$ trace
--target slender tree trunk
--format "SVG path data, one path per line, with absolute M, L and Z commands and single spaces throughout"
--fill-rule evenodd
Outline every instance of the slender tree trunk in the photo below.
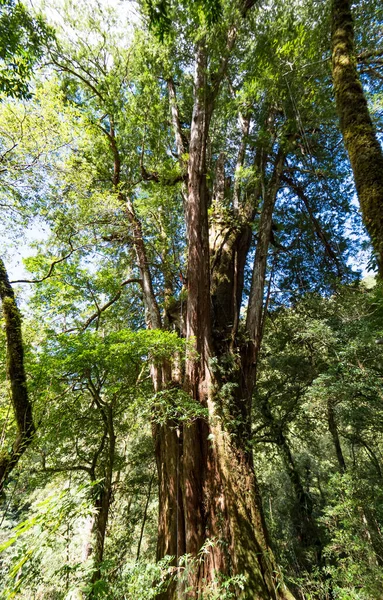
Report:
M 277 445 L 293 489 L 295 497 L 295 505 L 292 519 L 299 543 L 299 548 L 305 552 L 310 548 L 315 550 L 317 562 L 317 565 L 320 561 L 322 550 L 322 544 L 319 533 L 318 528 L 313 515 L 313 504 L 310 496 L 305 489 L 288 443 L 280 425 L 276 422 L 272 412 L 267 397 L 257 404 L 265 422 L 271 430 L 271 434 Z M 311 566 L 304 555 L 299 557 L 299 562 L 307 568 Z
M 12 406 L 17 428 L 17 434 L 10 451 L 5 450 L 0 453 L 0 493 L 5 483 L 6 479 L 14 468 L 32 440 L 35 431 L 32 413 L 32 407 L 28 397 L 27 383 L 24 365 L 24 354 L 21 327 L 21 317 L 9 279 L 3 262 L 0 258 L 0 294 L 5 322 L 7 353 L 7 378 L 10 383 Z
M 327 403 L 327 420 L 330 433 L 332 438 L 335 451 L 337 458 L 340 473 L 343 474 L 347 471 L 347 468 L 342 449 L 338 430 L 338 426 L 335 413 L 334 406 L 334 401 L 330 398 Z
M 367 539 L 369 540 L 375 555 L 377 564 L 383 567 L 383 538 L 373 513 L 368 506 L 363 506 L 360 510 L 361 517 L 365 530 Z M 333 441 L 338 461 L 339 470 L 342 474 L 346 473 L 347 469 L 341 446 L 333 404 L 330 399 L 328 402 L 328 420 L 329 428 Z
M 256 378 L 256 371 L 263 331 L 263 300 L 265 285 L 267 258 L 272 227 L 272 218 L 285 160 L 285 150 L 279 148 L 270 182 L 264 194 L 264 200 L 259 225 L 259 229 L 251 285 L 249 302 L 246 321 L 246 329 L 250 336 L 250 341 L 247 345 L 243 358 L 245 375 L 243 379 L 244 385 L 241 391 L 242 397 L 246 397 L 249 406 L 248 411 L 250 416 L 252 396 Z
M 380 276 L 383 274 L 383 152 L 378 140 L 369 112 L 367 103 L 357 71 L 357 61 L 354 40 L 354 31 L 350 0 L 332 0 L 332 65 L 334 89 L 337 107 L 340 119 L 340 126 L 354 175 L 355 183 L 364 221 L 371 238 L 379 263 Z
M 367 537 L 373 549 L 375 556 L 377 565 L 383 568 L 383 537 L 373 512 L 367 505 L 362 508 L 362 519 L 365 524 L 366 528 Z
M 146 497 L 144 510 L 141 527 L 139 539 L 137 548 L 136 559 L 138 561 L 140 557 L 141 548 L 144 532 L 147 519 L 148 511 L 151 495 L 153 481 L 154 479 L 155 473 L 153 473 L 150 479 L 148 488 L 147 497 Z
M 361 445 L 365 448 L 374 467 L 376 471 L 378 477 L 381 481 L 383 480 L 383 476 L 381 468 L 380 463 L 376 454 L 369 444 L 367 444 L 364 440 L 360 439 L 360 441 Z
M 345 474 L 346 470 L 346 465 L 341 446 L 340 441 L 336 420 L 333 401 L 330 398 L 327 403 L 327 413 L 328 425 L 332 438 L 338 462 L 340 472 Z
M 101 570 L 100 566 L 103 560 L 106 533 L 111 497 L 111 489 L 106 482 L 101 484 L 97 499 L 95 503 L 94 507 L 97 512 L 94 521 L 92 532 L 93 543 L 90 554 L 93 558 L 94 569 L 91 580 L 93 584 L 101 578 Z
M 92 576 L 92 583 L 97 582 L 101 577 L 101 573 L 100 566 L 103 560 L 106 533 L 110 507 L 112 498 L 113 469 L 115 456 L 115 444 L 116 440 L 115 436 L 113 420 L 113 408 L 109 405 L 102 408 L 102 414 L 105 419 L 105 423 L 108 433 L 108 449 L 107 460 L 104 479 L 100 484 L 99 493 L 95 503 L 96 514 L 93 529 L 93 534 L 94 542 L 92 551 L 94 567 L 95 569 Z

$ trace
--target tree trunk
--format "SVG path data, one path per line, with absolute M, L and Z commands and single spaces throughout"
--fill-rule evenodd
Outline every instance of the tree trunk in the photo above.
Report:
M 377 564 L 381 567 L 383 564 L 383 539 L 374 515 L 370 508 L 367 505 L 360 508 L 361 519 L 366 533 L 366 537 L 369 541 L 375 554 Z M 338 461 L 340 474 L 346 474 L 347 469 L 342 450 L 339 437 L 338 428 L 334 410 L 333 403 L 330 399 L 328 402 L 328 422 L 330 433 L 331 433 Z
M 247 383 L 237 384 L 243 376 L 241 369 L 234 369 L 231 382 L 240 390 L 246 389 L 246 398 L 237 394 L 230 406 L 229 414 L 225 414 L 224 400 L 221 395 L 222 385 L 212 365 L 226 354 L 229 345 L 222 343 L 222 332 L 217 332 L 214 325 L 222 317 L 218 314 L 220 303 L 212 302 L 211 267 L 209 247 L 208 198 L 206 187 L 205 161 L 207 137 L 212 105 L 206 80 L 206 54 L 203 39 L 196 49 L 195 87 L 188 162 L 188 192 L 185 209 L 188 248 L 186 332 L 189 344 L 185 368 L 185 388 L 196 402 L 205 408 L 208 416 L 183 426 L 182 433 L 171 424 L 167 427 L 157 428 L 155 435 L 160 487 L 160 515 L 159 558 L 167 552 L 179 558 L 183 553 L 189 556 L 187 567 L 176 586 L 172 586 L 160 597 L 167 600 L 178 598 L 201 598 L 211 590 L 218 590 L 220 579 L 243 574 L 246 578 L 244 593 L 236 587 L 236 597 L 251 598 L 258 600 L 293 598 L 283 585 L 269 545 L 253 465 L 251 448 L 246 446 L 247 437 L 241 437 L 243 422 L 233 423 L 233 403 L 238 414 L 246 407 L 244 418 L 248 428 L 254 378 L 249 379 L 246 372 Z M 275 201 L 283 159 L 278 156 L 269 196 L 263 200 L 268 218 L 264 217 L 266 232 L 262 231 L 261 236 L 267 240 L 262 246 L 261 259 L 256 259 L 259 276 L 256 285 L 263 282 L 269 238 L 267 229 Z M 240 227 L 237 234 L 239 239 L 243 232 Z M 228 260 L 229 269 L 233 268 L 233 262 Z M 231 334 L 231 322 L 228 328 L 229 338 Z M 234 360 L 238 355 L 234 353 L 230 356 Z M 253 340 L 260 336 L 252 334 Z
M 322 546 L 319 536 L 318 529 L 313 516 L 313 506 L 311 498 L 304 488 L 300 475 L 297 469 L 291 452 L 283 433 L 279 432 L 277 442 L 290 480 L 294 490 L 296 503 L 296 512 L 293 519 L 299 542 L 303 550 L 315 547 L 317 554 L 317 563 L 320 563 L 320 558 Z M 307 562 L 303 559 L 306 567 L 308 566 Z
M 305 552 L 310 548 L 315 551 L 316 557 L 316 566 L 320 563 L 322 551 L 322 544 L 319 533 L 317 524 L 313 515 L 313 504 L 310 495 L 306 492 L 289 446 L 285 436 L 280 425 L 275 419 L 270 407 L 267 397 L 258 402 L 258 408 L 261 413 L 265 423 L 270 430 L 271 436 L 277 445 L 293 489 L 295 498 L 295 502 L 294 511 L 292 515 L 292 520 L 299 544 L 298 548 Z M 302 554 L 298 558 L 301 565 L 307 568 L 312 567 L 312 562 L 308 561 L 306 556 Z
M 252 463 L 249 453 L 232 443 L 218 416 L 212 411 L 209 424 L 202 422 L 195 423 L 188 431 L 188 443 L 184 445 L 184 456 L 188 465 L 193 464 L 193 471 L 184 471 L 184 495 L 186 535 L 186 552 L 196 557 L 202 546 L 206 549 L 201 560 L 197 559 L 188 579 L 191 590 L 188 597 L 195 598 L 202 596 L 208 586 L 217 587 L 219 576 L 243 574 L 246 578 L 244 598 L 250 597 L 255 599 L 288 598 L 288 593 L 280 583 L 268 542 Z M 237 589 L 237 597 L 242 596 Z
M 154 426 L 153 431 L 159 487 L 159 511 L 157 553 L 158 560 L 166 556 L 174 556 L 176 564 L 179 557 L 185 553 L 184 526 L 184 520 L 181 485 L 181 460 L 182 446 L 181 433 L 175 423 L 164 426 Z
M 0 493 L 5 483 L 6 479 L 17 464 L 21 456 L 31 442 L 35 431 L 32 413 L 32 407 L 28 398 L 27 383 L 24 365 L 24 354 L 21 327 L 21 317 L 3 261 L 0 258 L 0 294 L 5 322 L 7 353 L 7 378 L 10 383 L 12 405 L 17 428 L 17 434 L 10 452 L 5 450 L 0 453 Z
M 101 576 L 101 564 L 103 560 L 106 531 L 111 500 L 111 493 L 112 491 L 107 482 L 100 484 L 100 488 L 98 491 L 98 495 L 94 507 L 97 512 L 94 521 L 92 532 L 93 543 L 90 554 L 93 558 L 94 569 L 91 580 L 93 584 L 100 580 Z
M 116 440 L 114 430 L 112 405 L 99 407 L 102 415 L 105 420 L 105 426 L 108 433 L 108 446 L 104 478 L 99 484 L 98 493 L 95 504 L 96 513 L 92 532 L 94 541 L 92 550 L 94 569 L 91 581 L 95 584 L 101 577 L 101 564 L 103 560 L 105 540 L 109 513 L 112 497 L 113 470 L 115 455 L 115 444 Z
M 383 152 L 378 140 L 369 112 L 367 103 L 357 71 L 357 62 L 354 41 L 354 32 L 350 0 L 332 0 L 332 66 L 334 90 L 342 135 L 350 159 L 364 222 L 369 233 L 379 262 L 380 275 L 383 275 Z
M 333 400 L 329 399 L 327 403 L 327 415 L 329 430 L 331 434 L 337 458 L 340 472 L 345 474 L 346 470 L 346 465 L 341 446 L 338 431 L 335 415 L 334 406 Z
M 152 486 L 155 474 L 154 471 L 149 482 L 148 490 L 145 502 L 144 512 L 143 514 L 142 523 L 140 531 L 140 535 L 138 543 L 136 557 L 136 561 L 138 561 L 140 557 L 141 547 L 144 534 L 145 527 L 147 519 L 148 512 L 151 495 Z
M 181 427 L 176 421 L 161 425 L 152 420 L 159 482 L 159 524 L 158 557 L 168 554 L 178 557 L 187 554 L 191 557 L 186 575 L 187 583 L 171 587 L 162 597 L 168 599 L 206 597 L 211 588 L 217 589 L 220 577 L 242 574 L 247 577 L 243 594 L 238 590 L 235 596 L 263 600 L 280 600 L 292 598 L 283 585 L 269 545 L 253 465 L 252 448 L 243 432 L 248 431 L 251 421 L 251 402 L 255 379 L 255 366 L 261 336 L 263 292 L 272 213 L 279 184 L 279 175 L 284 163 L 280 152 L 274 166 L 273 185 L 268 196 L 263 198 L 265 218 L 260 224 L 259 237 L 262 241 L 255 262 L 256 273 L 253 278 L 252 294 L 257 296 L 252 304 L 250 324 L 244 339 L 250 340 L 243 352 L 237 333 L 246 262 L 253 236 L 254 197 L 249 206 L 238 206 L 241 197 L 236 189 L 235 210 L 240 223 L 229 243 L 234 246 L 226 267 L 233 272 L 228 288 L 233 316 L 229 324 L 230 344 L 223 338 L 214 326 L 218 321 L 224 326 L 220 302 L 214 303 L 211 281 L 214 277 L 211 272 L 208 209 L 209 200 L 206 182 L 206 151 L 210 121 L 219 90 L 227 72 L 228 61 L 237 36 L 237 15 L 228 29 L 219 65 L 210 73 L 211 63 L 208 58 L 203 37 L 198 37 L 194 83 L 193 110 L 189 145 L 183 137 L 174 85 L 170 79 L 168 85 L 171 112 L 182 173 L 187 170 L 187 192 L 185 202 L 185 219 L 187 235 L 187 284 L 186 333 L 188 348 L 185 367 L 185 388 L 196 403 L 206 409 L 207 415 Z M 135 212 L 134 202 L 124 194 L 119 186 L 121 165 L 112 119 L 107 133 L 114 158 L 114 185 L 119 199 L 124 204 L 133 235 L 132 239 L 141 276 L 147 327 L 159 330 L 164 326 L 156 297 L 157 290 L 152 281 L 141 224 Z M 227 380 L 236 389 L 227 415 L 223 393 L 224 381 L 219 379 L 213 368 L 214 361 L 224 363 L 226 354 L 234 366 Z M 151 371 L 155 392 L 170 384 L 167 366 L 152 365 Z M 256 0 L 240 2 L 241 19 L 245 17 Z M 108 507 L 107 493 L 99 508 Z M 147 176 L 141 163 L 143 177 Z

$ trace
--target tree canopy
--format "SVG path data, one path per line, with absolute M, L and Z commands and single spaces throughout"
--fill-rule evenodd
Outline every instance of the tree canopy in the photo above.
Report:
M 103 0 L 43 4 L 38 8 L 6 0 L 0 2 L 0 200 L 1 222 L 0 296 L 2 304 L 0 364 L 0 545 L 1 599 L 143 599 L 374 600 L 380 597 L 383 583 L 382 440 L 383 313 L 380 172 L 382 149 L 383 12 L 376 0 L 301 0 L 257 2 L 146 0 L 136 4 Z

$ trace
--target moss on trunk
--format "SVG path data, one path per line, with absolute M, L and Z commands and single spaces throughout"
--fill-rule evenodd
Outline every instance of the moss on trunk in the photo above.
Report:
M 380 276 L 383 276 L 383 153 L 376 134 L 369 112 L 367 103 L 357 71 L 357 61 L 355 49 L 353 21 L 351 11 L 351 4 L 349 0 L 332 0 L 332 62 L 333 82 L 337 108 L 340 120 L 340 126 L 346 148 L 350 159 L 364 222 L 369 233 L 378 259 Z
M 21 315 L 16 303 L 14 293 L 3 261 L 0 258 L 0 296 L 2 303 L 5 323 L 7 350 L 7 377 L 10 383 L 12 405 L 17 428 L 17 434 L 10 451 L 5 451 L 0 454 L 0 492 L 3 487 L 7 478 L 17 463 L 31 441 L 35 430 L 33 422 L 32 409 L 28 396 L 27 385 L 24 363 L 24 355 L 21 326 Z

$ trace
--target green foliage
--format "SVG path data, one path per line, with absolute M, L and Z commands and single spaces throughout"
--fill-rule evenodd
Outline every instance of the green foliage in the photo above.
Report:
M 376 341 L 380 337 L 381 321 L 381 285 L 367 288 L 362 285 L 354 288 L 344 288 L 331 298 L 309 295 L 293 307 L 277 311 L 271 315 L 266 334 L 255 406 L 254 439 L 264 492 L 268 499 L 265 505 L 275 539 L 283 539 L 277 549 L 283 563 L 289 564 L 288 577 L 310 599 L 322 598 L 331 593 L 335 599 L 365 599 L 379 597 L 382 575 L 380 556 L 382 551 L 381 475 L 380 464 L 381 438 L 381 379 L 383 375 L 380 348 Z M 319 527 L 321 544 L 321 558 L 308 569 L 299 553 L 299 546 L 286 540 L 294 540 L 294 516 L 297 512 L 295 482 L 291 475 L 291 468 L 297 474 L 313 505 L 313 514 Z M 334 444 L 335 425 L 347 471 L 343 475 Z M 281 433 L 292 454 L 289 470 L 281 473 L 281 462 L 286 464 Z M 266 452 L 263 445 L 265 440 L 270 448 Z M 334 420 L 330 422 L 330 409 Z
M 36 63 L 42 56 L 44 44 L 53 36 L 53 31 L 41 15 L 33 17 L 21 1 L 15 0 L 1 0 L 0 5 L 0 92 L 5 95 L 20 98 L 29 96 L 29 81 L 33 73 L 33 69 Z
M 173 570 L 171 563 L 174 557 L 165 557 L 156 563 L 146 563 L 140 562 L 126 565 L 115 582 L 109 585 L 106 581 L 100 581 L 93 590 L 96 598 L 108 598 L 112 597 L 118 600 L 150 600 L 156 598 L 159 593 L 166 591 L 172 580 L 169 575 Z
M 10 533 L 4 527 L 2 535 L 3 541 L 0 547 L 4 585 L 1 592 L 1 598 L 8 599 L 20 596 L 25 589 L 32 589 L 36 592 L 42 589 L 49 589 L 51 581 L 65 576 L 70 567 L 66 562 L 62 563 L 66 551 L 65 544 L 69 545 L 71 536 L 79 523 L 92 513 L 92 507 L 90 501 L 90 492 L 93 484 L 82 484 L 67 488 L 58 493 L 51 488 L 44 500 L 35 497 L 34 501 L 28 508 L 28 519 L 17 524 Z M 78 564 L 71 567 L 72 574 L 81 582 L 90 565 Z
M 152 403 L 154 414 L 154 420 L 163 425 L 169 422 L 189 424 L 198 419 L 207 419 L 208 414 L 208 410 L 192 399 L 189 394 L 179 388 L 173 387 L 156 393 L 153 398 Z
M 206 1 L 198 0 L 189 0 L 185 3 L 173 2 L 170 0 L 145 0 L 144 4 L 149 18 L 149 27 L 162 42 L 172 33 L 172 17 L 180 10 L 186 10 L 191 18 L 197 22 L 199 26 L 204 26 L 211 27 L 219 21 L 222 17 L 222 7 L 221 0 L 210 0 Z
M 328 64 L 328 4 L 316 1 L 256 3 L 242 22 L 239 3 L 220 1 L 147 1 L 139 17 L 96 1 L 58 2 L 48 18 L 56 18 L 56 37 L 40 18 L 32 18 L 20 4 L 2 3 L 0 21 L 8 18 L 10 37 L 3 36 L 4 90 L 13 97 L 0 105 L 0 204 L 4 253 L 10 237 L 18 248 L 23 235 L 37 238 L 28 250 L 22 251 L 27 275 L 14 277 L 36 282 L 18 297 L 23 311 L 29 394 L 33 400 L 37 429 L 34 441 L 6 489 L 2 560 L 3 597 L 56 599 L 93 597 L 136 600 L 153 598 L 177 577 L 187 587 L 187 574 L 201 565 L 218 542 L 210 541 L 197 557 L 167 558 L 155 565 L 158 499 L 153 431 L 178 428 L 178 441 L 192 423 L 209 420 L 208 410 L 193 400 L 182 383 L 168 384 L 174 371 L 182 382 L 185 355 L 194 352 L 185 342 L 187 294 L 184 204 L 193 108 L 194 53 L 196 41 L 206 48 L 204 99 L 213 106 L 206 149 L 206 188 L 209 221 L 214 234 L 222 226 L 222 247 L 210 258 L 217 261 L 234 230 L 249 234 L 250 251 L 241 273 L 245 283 L 236 337 L 229 320 L 217 335 L 224 350 L 209 360 L 214 387 L 208 389 L 230 440 L 254 459 L 267 521 L 278 560 L 292 587 L 308 600 L 376 600 L 383 577 L 378 552 L 382 527 L 382 344 L 383 298 L 381 284 L 367 289 L 352 283 L 359 244 L 350 238 L 350 230 L 359 236 L 357 208 L 336 122 Z M 279 148 L 286 152 L 284 176 L 277 197 L 266 277 L 270 282 L 251 426 L 246 440 L 237 439 L 245 424 L 238 396 L 241 368 L 251 338 L 244 332 L 254 252 L 260 236 L 260 214 Z M 382 21 L 375 2 L 357 4 L 361 51 L 375 50 Z M 140 238 L 164 329 L 150 330 L 146 328 L 143 271 L 135 242 Z M 5 448 L 15 428 L 9 413 L 9 391 L 5 376 L 4 332 L 0 330 L 0 436 Z M 216 574 L 214 585 L 206 582 L 202 598 L 216 600 L 247 594 L 244 576 Z M 94 519 L 107 492 L 111 491 L 103 559 L 97 564 L 83 549 L 95 546 Z M 184 155 L 177 156 L 169 81 L 174 84 Z M 343 473 L 328 423 L 331 408 L 347 472 Z M 224 154 L 224 198 L 216 202 L 217 164 Z M 232 208 L 237 191 L 242 205 L 251 202 L 251 218 Z M 27 81 L 32 67 L 36 70 L 32 98 L 28 98 Z M 163 366 L 163 379 L 155 392 L 151 375 Z M 40 73 L 35 66 L 45 51 L 50 64 Z M 361 22 L 365 10 L 374 17 L 373 29 Z M 15 67 L 8 62 L 12 45 L 17 48 Z M 236 41 L 229 53 L 228 39 L 235 29 Z M 305 197 L 298 196 L 290 180 L 302 187 Z M 372 93 L 378 93 L 370 75 L 365 72 Z M 376 122 L 382 119 L 376 94 Z M 231 287 L 225 273 L 218 283 Z M 128 217 L 133 207 L 136 222 Z
M 361 599 L 379 597 L 383 582 L 383 575 L 381 565 L 378 565 L 371 542 L 371 515 L 367 519 L 364 507 L 368 504 L 367 515 L 370 510 L 370 500 L 368 492 L 353 476 L 345 475 L 341 477 L 334 475 L 329 482 L 329 489 L 331 493 L 328 506 L 325 510 L 322 518 L 329 532 L 330 540 L 324 551 L 329 563 L 328 571 L 332 581 L 335 592 L 339 598 Z

